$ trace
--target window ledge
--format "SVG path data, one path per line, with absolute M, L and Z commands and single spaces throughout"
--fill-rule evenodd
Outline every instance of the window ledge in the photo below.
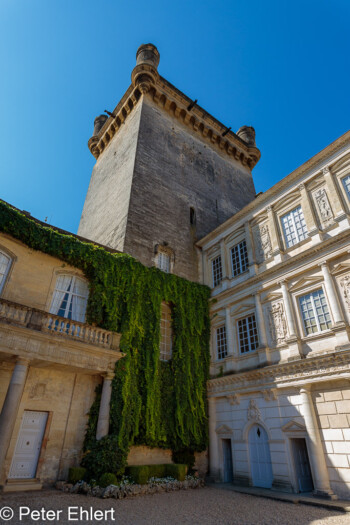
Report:
M 315 333 L 302 337 L 301 341 L 304 342 L 317 339 L 335 335 L 333 330 L 329 329 L 323 331 Z
M 285 247 L 284 252 L 284 254 L 288 254 L 295 249 L 304 245 L 311 241 L 311 237 L 309 234 L 305 239 L 289 247 Z

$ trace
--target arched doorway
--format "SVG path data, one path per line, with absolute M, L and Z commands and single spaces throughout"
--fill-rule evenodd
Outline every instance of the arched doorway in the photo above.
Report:
M 256 424 L 251 427 L 248 436 L 249 452 L 250 460 L 251 474 L 253 485 L 257 487 L 271 488 L 273 479 L 270 451 L 268 440 L 268 436 L 265 430 L 261 425 Z

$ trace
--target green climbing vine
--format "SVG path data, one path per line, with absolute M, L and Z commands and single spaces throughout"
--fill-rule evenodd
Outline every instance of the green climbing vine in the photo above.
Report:
M 90 289 L 87 311 L 87 321 L 109 330 L 122 333 L 120 348 L 126 356 L 117 362 L 115 378 L 113 382 L 110 418 L 110 434 L 117 436 L 119 447 L 126 450 L 133 444 L 140 444 L 170 448 L 176 450 L 190 449 L 199 452 L 206 448 L 208 440 L 206 396 L 206 383 L 209 371 L 209 342 L 210 328 L 208 303 L 210 295 L 209 288 L 160 271 L 154 267 L 147 268 L 126 254 L 115 254 L 93 244 L 83 242 L 71 235 L 67 235 L 40 224 L 0 201 L 0 230 L 18 239 L 31 248 L 53 256 L 81 269 L 89 281 Z M 172 305 L 173 355 L 170 362 L 161 362 L 159 358 L 160 322 L 162 300 Z M 95 402 L 91 408 L 85 443 L 86 448 L 92 442 L 96 427 L 100 392 L 97 392 Z

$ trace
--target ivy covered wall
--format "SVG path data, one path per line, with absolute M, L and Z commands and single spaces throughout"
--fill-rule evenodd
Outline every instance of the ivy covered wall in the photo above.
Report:
M 126 254 L 115 254 L 93 244 L 83 242 L 71 235 L 67 235 L 40 224 L 0 201 L 0 230 L 20 240 L 31 248 L 53 256 L 81 269 L 89 281 L 90 289 L 87 311 L 87 321 L 103 328 L 121 333 L 120 350 L 127 355 L 116 363 L 116 374 L 113 383 L 110 418 L 110 434 L 118 436 L 119 446 L 126 450 L 133 444 L 164 447 L 179 450 L 187 448 L 200 452 L 206 448 L 208 440 L 206 396 L 206 383 L 209 371 L 209 338 L 210 334 L 209 305 L 210 290 L 205 286 L 162 272 L 154 267 L 147 268 Z M 162 300 L 172 304 L 173 348 L 173 357 L 168 363 L 159 360 L 160 320 Z M 91 409 L 86 439 L 87 443 L 94 438 L 98 412 L 99 392 Z

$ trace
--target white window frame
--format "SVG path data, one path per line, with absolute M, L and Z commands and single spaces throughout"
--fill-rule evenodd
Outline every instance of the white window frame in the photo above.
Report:
M 218 325 L 220 326 L 215 327 L 215 332 L 216 352 L 216 356 L 217 360 L 222 360 L 226 358 L 228 354 L 227 339 L 226 325 L 224 324 Z M 221 349 L 219 352 L 219 340 L 218 336 L 219 334 L 219 330 L 222 330 L 223 328 L 225 336 L 224 339 L 224 348 L 223 352 Z
M 159 250 L 157 254 L 157 268 L 164 272 L 165 273 L 171 273 L 171 255 L 161 250 Z
M 300 204 L 288 212 L 280 216 L 280 220 L 284 237 L 285 242 L 287 249 L 297 245 L 304 240 L 308 238 L 308 232 L 306 224 L 303 210 L 301 204 Z M 285 225 L 283 219 L 290 216 L 294 230 L 295 237 L 297 241 L 289 245 L 288 242 L 288 236 Z M 294 212 L 300 208 L 301 216 L 305 224 L 305 233 L 303 230 L 303 238 L 299 237 L 298 231 L 295 220 Z
M 349 202 L 350 202 L 350 174 L 348 174 L 341 178 L 341 182 L 345 191 L 345 193 L 347 197 Z M 346 181 L 346 180 L 348 180 L 348 185 Z
M 212 279 L 213 287 L 215 288 L 221 284 L 223 277 L 223 272 L 222 259 L 221 254 L 218 254 L 218 255 L 212 258 L 211 261 L 211 267 Z M 214 264 L 219 258 L 220 260 L 220 268 L 221 278 L 218 280 L 215 279 L 215 275 Z
M 239 353 L 240 356 L 246 355 L 257 350 L 259 347 L 260 343 L 258 325 L 256 317 L 256 314 L 253 310 L 252 312 L 236 320 L 236 329 L 238 345 Z M 241 351 L 241 344 L 239 326 L 239 322 L 244 321 L 242 320 L 247 320 L 251 317 L 254 317 L 255 324 L 257 335 L 257 345 L 254 349 L 250 348 L 252 347 L 252 343 L 249 331 L 249 328 L 247 331 L 248 340 L 249 344 L 249 350 L 245 351 Z
M 300 322 L 304 336 L 306 337 L 310 337 L 330 331 L 333 323 L 332 320 L 332 315 L 325 290 L 323 286 L 320 287 L 307 290 L 297 296 L 296 295 L 296 299 L 298 307 L 298 311 L 300 315 Z M 320 324 L 318 317 L 313 295 L 311 295 L 321 290 L 325 299 L 328 311 L 328 314 L 330 318 L 330 322 L 331 326 L 322 330 Z M 310 296 L 312 309 L 316 323 L 317 328 L 317 332 L 312 332 L 308 334 L 306 328 L 303 314 L 301 306 L 301 299 L 309 294 Z
M 50 309 L 50 313 L 54 315 L 75 321 L 85 323 L 86 321 L 86 310 L 89 293 L 88 281 L 82 277 L 70 274 L 58 274 L 56 278 L 54 291 L 53 292 Z M 73 298 L 74 297 L 79 297 L 83 299 L 85 304 L 80 316 L 80 319 L 69 318 L 69 312 Z M 81 281 L 85 283 L 87 288 L 87 295 L 85 296 L 73 292 L 75 284 L 77 280 Z M 71 288 L 70 290 L 66 290 L 58 288 L 59 280 L 65 277 L 71 278 L 70 284 Z M 63 316 L 57 313 L 61 310 L 62 304 L 65 299 L 66 293 L 68 296 L 67 303 L 65 307 L 65 311 Z M 55 304 L 58 293 L 64 294 L 63 296 L 55 306 Z M 73 312 L 73 306 L 72 308 L 72 314 Z
M 3 250 L 0 250 L 0 257 L 1 255 L 5 258 L 8 259 L 7 264 L 5 270 L 3 274 L 1 274 L 2 276 L 0 283 L 0 295 L 3 290 L 4 287 L 7 280 L 8 275 L 13 261 L 13 258 L 7 253 Z
M 230 248 L 231 259 L 231 263 L 232 277 L 235 277 L 249 270 L 249 261 L 247 244 L 245 239 L 244 239 L 239 242 Z M 235 260 L 238 260 L 238 267 L 239 271 L 235 274 L 234 271 L 233 256 L 233 252 L 235 248 L 237 248 L 237 252 L 238 258 Z M 245 249 L 246 256 L 246 260 L 242 260 L 241 247 L 241 245 L 243 245 Z

